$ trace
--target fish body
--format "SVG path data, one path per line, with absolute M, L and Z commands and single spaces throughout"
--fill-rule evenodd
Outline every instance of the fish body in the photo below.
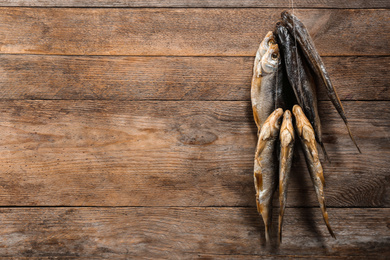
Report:
M 335 89 L 326 70 L 322 60 L 315 47 L 313 41 L 310 36 L 306 28 L 300 20 L 295 16 L 291 14 L 284 10 L 281 15 L 283 22 L 290 33 L 294 35 L 305 56 L 308 63 L 314 72 L 316 76 L 325 88 L 328 95 L 332 103 L 336 109 L 343 120 L 347 128 L 350 137 L 353 142 L 360 153 L 361 153 L 360 149 L 351 132 L 343 107 Z
M 276 95 L 277 73 L 278 68 L 280 65 L 279 47 L 276 43 L 272 32 L 268 32 L 266 36 L 260 45 L 255 57 L 251 89 L 251 100 L 254 119 L 258 129 L 258 132 L 260 132 L 261 127 L 270 114 L 275 110 Z
M 282 229 L 283 219 L 287 198 L 287 190 L 289 181 L 293 155 L 295 139 L 293 123 L 292 122 L 292 115 L 290 111 L 286 110 L 283 116 L 283 120 L 280 129 L 280 137 L 279 135 L 280 142 L 279 165 L 279 199 L 280 205 L 278 234 L 279 242 L 281 242 L 282 234 Z
M 278 23 L 276 27 L 277 40 L 283 54 L 286 67 L 286 72 L 291 86 L 294 91 L 298 104 L 300 105 L 305 113 L 314 129 L 316 140 L 320 145 L 326 158 L 329 160 L 322 139 L 322 131 L 320 119 L 318 112 L 317 98 L 316 93 L 316 85 L 309 67 L 305 60 L 302 56 L 300 48 L 296 44 L 295 40 L 285 26 L 280 23 Z
M 335 238 L 335 236 L 329 223 L 328 216 L 325 203 L 324 190 L 325 182 L 323 174 L 323 169 L 321 163 L 319 159 L 318 152 L 316 147 L 314 131 L 309 121 L 305 115 L 301 107 L 296 104 L 293 108 L 293 112 L 295 119 L 295 129 L 298 136 L 301 142 L 311 179 L 313 183 L 317 197 L 322 213 L 325 223 L 331 236 Z
M 283 113 L 283 109 L 277 108 L 265 121 L 260 132 L 256 149 L 254 168 L 254 179 L 256 194 L 256 199 L 257 209 L 263 219 L 265 226 L 265 231 L 266 241 L 270 241 L 270 234 L 269 236 L 272 216 L 272 200 L 278 184 L 277 159 L 275 147 L 279 134 L 281 120 Z

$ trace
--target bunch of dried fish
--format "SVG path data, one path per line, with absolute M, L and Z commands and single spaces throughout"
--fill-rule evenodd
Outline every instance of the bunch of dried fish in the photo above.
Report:
M 330 99 L 346 125 L 350 137 L 360 153 L 360 150 L 350 130 L 343 108 L 322 61 L 303 23 L 295 16 L 285 11 L 281 15 L 282 21 L 278 22 L 274 32 L 268 32 L 261 44 L 255 56 L 251 92 L 251 99 L 254 119 L 258 129 L 258 139 L 255 156 L 254 167 L 254 177 L 257 208 L 263 219 L 265 226 L 265 234 L 267 242 L 270 241 L 270 231 L 272 215 L 272 197 L 279 186 L 280 207 L 278 237 L 281 242 L 283 217 L 287 199 L 287 191 L 293 156 L 295 139 L 297 135 L 301 143 L 310 175 L 315 189 L 325 223 L 332 237 L 335 237 L 328 220 L 323 190 L 325 185 L 322 166 L 320 161 L 316 143 L 321 147 L 325 158 L 329 160 L 323 143 L 321 125 L 317 105 L 316 86 L 324 87 Z

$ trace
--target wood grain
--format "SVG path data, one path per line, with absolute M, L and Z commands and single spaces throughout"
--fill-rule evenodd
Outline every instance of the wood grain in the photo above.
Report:
M 185 1 L 179 0 L 165 0 L 161 1 L 155 0 L 134 0 L 130 1 L 126 0 L 117 0 L 113 1 L 105 0 L 70 0 L 66 1 L 56 0 L 0 0 L 0 6 L 38 7 L 211 7 L 215 8 L 222 7 L 264 7 L 268 8 L 272 7 L 281 8 L 291 8 L 291 0 L 264 0 L 260 1 L 246 0 L 214 0 L 210 1 L 196 0 L 189 0 Z M 325 1 L 321 0 L 294 0 L 294 8 L 376 8 L 390 8 L 389 2 L 385 0 L 369 0 L 371 1 L 356 0 L 352 1 L 348 0 L 329 0 Z
M 389 227 L 389 219 L 390 209 L 329 209 L 330 220 L 338 238 L 336 241 L 328 235 L 319 210 L 300 208 L 286 210 L 283 243 L 279 248 L 265 248 L 263 238 L 263 227 L 255 208 L 158 208 L 0 208 L 0 234 L 3 239 L 0 242 L 0 256 L 29 257 L 100 257 L 113 259 L 119 257 L 168 258 L 173 259 L 194 258 L 201 254 L 226 255 L 290 256 L 312 257 L 321 256 L 335 257 L 348 256 L 365 256 L 369 258 L 379 254 L 384 259 L 390 256 L 388 249 L 390 244 Z
M 253 169 L 253 159 L 256 140 L 256 131 L 249 102 L 192 102 L 161 102 L 141 101 L 137 102 L 97 101 L 4 101 L 0 102 L 0 205 L 97 206 L 254 206 Z M 353 131 L 364 154 L 358 154 L 348 137 L 344 125 L 327 100 L 319 104 L 324 127 L 324 140 L 333 164 L 324 164 L 327 184 L 326 195 L 329 207 L 359 206 L 389 207 L 389 158 L 390 152 L 388 140 L 390 112 L 389 102 L 343 102 Z M 318 206 L 302 155 L 294 164 L 294 175 L 290 188 L 288 206 Z
M 96 56 L 61 56 L 39 55 L 1 55 L 0 60 L 0 99 L 68 99 L 143 100 L 249 100 L 250 86 L 253 62 L 253 57 L 118 57 Z M 390 67 L 390 57 L 325 57 L 324 62 L 341 99 L 346 100 L 390 100 L 390 76 L 387 72 Z M 320 89 L 318 96 L 322 100 L 328 99 L 326 93 Z
M 135 9 L 43 8 L 0 8 L 0 53 L 18 54 L 22 53 L 31 54 L 92 55 L 137 55 L 190 56 L 254 56 L 259 43 L 267 31 L 272 30 L 280 15 L 281 9 L 258 9 L 254 8 L 234 9 L 161 9 L 157 8 L 147 9 Z M 296 14 L 306 25 L 313 38 L 319 53 L 324 56 L 351 55 L 389 55 L 388 41 L 390 32 L 389 10 L 316 9 L 296 10 Z

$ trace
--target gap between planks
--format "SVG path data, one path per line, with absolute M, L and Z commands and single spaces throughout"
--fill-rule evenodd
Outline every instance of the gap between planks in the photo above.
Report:
M 166 209 L 181 208 L 206 209 L 231 208 L 238 209 L 242 208 L 243 209 L 256 209 L 256 206 L 120 206 L 92 205 L 88 206 L 78 205 L 62 205 L 58 206 L 52 205 L 35 205 L 31 206 L 27 205 L 6 205 L 8 206 L 1 205 L 0 209 L 5 209 L 42 208 L 58 208 L 56 209 L 65 208 L 116 208 L 120 209 L 133 208 L 159 208 L 163 209 L 168 208 Z M 327 206 L 326 209 L 386 209 L 390 208 L 390 207 L 386 206 L 381 207 L 357 206 Z M 318 208 L 321 206 L 286 206 L 285 209 L 313 209 Z M 279 205 L 274 205 L 273 209 L 279 209 Z
M 131 1 L 118 0 L 113 2 L 111 1 L 88 1 L 90 0 L 72 1 L 44 0 L 37 1 L 35 0 L 11 0 L 13 1 L 2 0 L 0 2 L 0 6 L 5 7 L 31 7 L 48 8 L 52 7 L 59 8 L 163 8 L 245 8 L 284 8 L 291 9 L 291 0 L 280 0 L 276 1 L 272 0 L 258 1 L 233 0 L 227 1 L 202 1 L 192 0 L 188 1 L 176 0 L 154 1 L 149 0 Z M 350 1 L 346 0 L 330 1 L 308 1 L 303 0 L 294 2 L 294 8 L 299 9 L 304 9 L 308 8 L 315 9 L 371 9 L 390 8 L 388 1 L 383 0 L 361 1 Z

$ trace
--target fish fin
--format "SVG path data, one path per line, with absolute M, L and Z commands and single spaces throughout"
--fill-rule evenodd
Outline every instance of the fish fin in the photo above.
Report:
M 266 242 L 269 243 L 270 241 L 270 236 L 269 232 L 270 228 L 270 222 L 269 215 L 270 215 L 267 207 L 264 207 L 264 205 L 258 202 L 258 197 L 257 199 L 257 204 L 258 210 L 260 214 L 262 217 L 264 223 L 265 229 L 265 234 Z
M 252 108 L 254 120 L 257 126 L 257 136 L 259 136 L 260 132 L 260 120 L 258 115 L 257 110 L 255 106 L 252 106 Z
M 261 213 L 260 207 L 261 209 L 261 207 L 259 202 L 257 198 L 256 200 L 257 210 L 260 215 Z
M 261 154 L 265 147 L 268 140 L 271 136 L 271 127 L 268 123 L 264 123 L 264 124 L 261 129 L 259 134 L 257 146 L 256 148 L 255 159 L 258 160 Z M 259 163 L 260 165 L 260 162 Z
M 259 62 L 257 73 L 257 75 L 256 75 L 258 78 L 262 76 L 263 76 L 261 62 Z
M 263 208 L 260 204 L 261 208 L 261 214 L 264 222 L 265 228 L 265 234 L 266 242 L 269 243 L 270 241 L 270 226 L 271 226 L 270 222 L 270 218 L 272 214 L 264 207 Z

